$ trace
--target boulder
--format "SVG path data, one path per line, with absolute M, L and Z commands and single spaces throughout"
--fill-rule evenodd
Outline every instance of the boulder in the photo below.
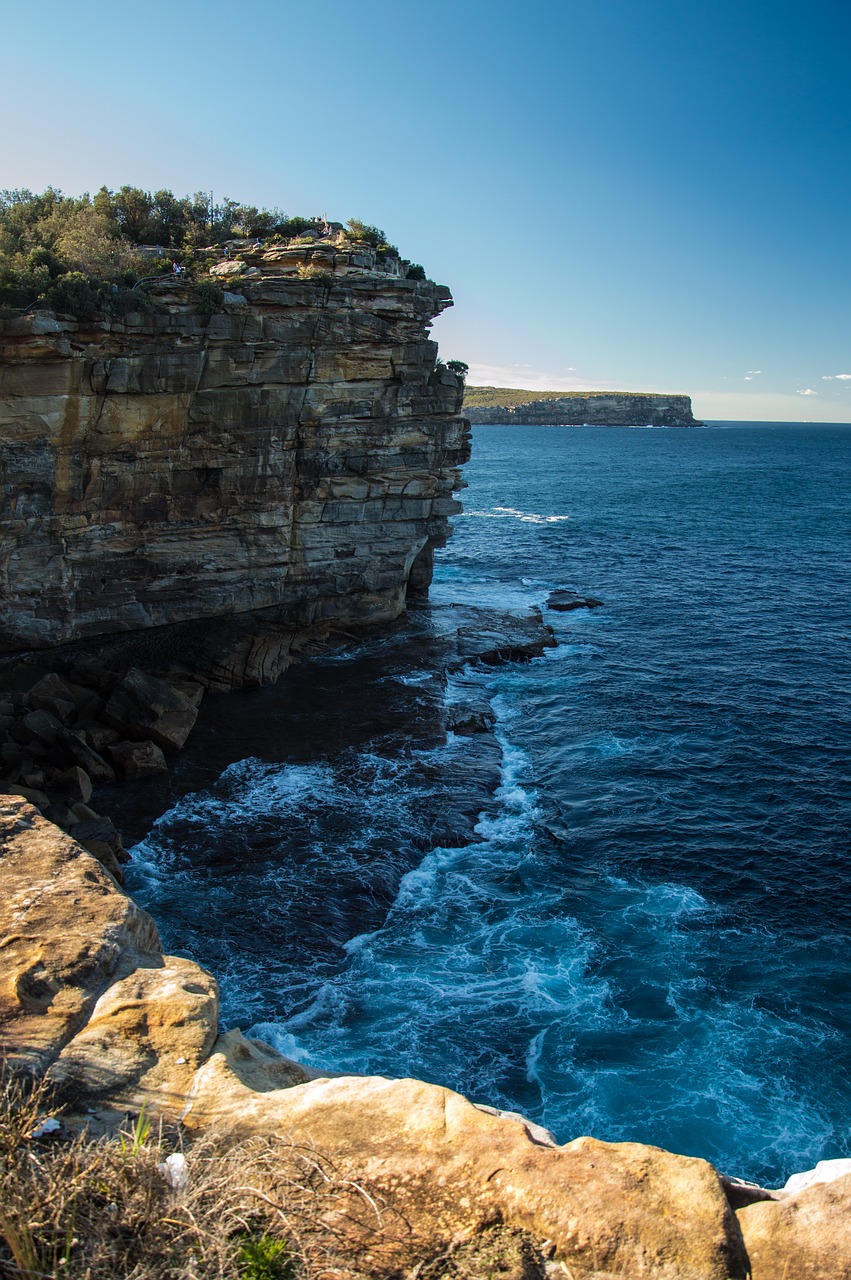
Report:
M 210 268 L 209 273 L 212 277 L 228 279 L 240 276 L 248 270 L 247 265 L 244 261 L 234 260 L 226 260 L 216 264 Z
M 74 810 L 88 810 L 80 815 L 74 813 L 73 835 L 75 840 L 104 866 L 119 884 L 123 884 L 124 876 L 120 864 L 129 861 L 129 857 L 124 848 L 121 835 L 110 819 L 96 816 L 84 805 L 75 805 Z
M 78 824 L 78 819 L 71 809 L 66 804 L 60 803 L 52 803 L 42 810 L 44 817 L 54 824 L 62 828 L 63 830 L 68 831 L 74 826 Z
M 32 707 L 39 707 L 41 698 L 53 700 L 69 705 L 78 713 L 89 706 L 97 696 L 91 689 L 64 679 L 56 673 L 48 672 L 37 681 L 29 690 L 27 697 Z
M 102 756 L 88 745 L 83 735 L 74 731 L 68 731 L 63 739 L 62 748 L 65 755 L 73 759 L 89 776 L 94 784 L 111 783 L 116 779 L 114 771 Z
M 815 1183 L 794 1195 L 750 1205 L 738 1211 L 738 1217 L 750 1261 L 753 1280 L 851 1280 L 851 1173 L 829 1183 Z
M 47 794 L 37 789 L 14 783 L 3 783 L 0 794 L 25 800 L 32 805 L 42 811 L 50 806 L 50 800 Z
M 107 702 L 104 714 L 109 724 L 130 739 L 152 741 L 165 750 L 179 750 L 185 743 L 197 718 L 197 704 L 183 693 L 155 677 L 149 675 L 133 666 L 125 675 Z
M 558 1148 L 536 1141 L 525 1122 L 487 1113 L 448 1089 L 416 1081 L 364 1077 L 320 1078 L 287 1088 L 264 1086 L 227 1048 L 218 1046 L 197 1073 L 183 1123 L 193 1128 L 228 1130 L 234 1135 L 285 1133 L 292 1142 L 313 1147 L 361 1180 L 427 1237 L 451 1242 L 499 1221 L 548 1242 L 565 1275 L 581 1280 L 622 1277 L 673 1280 L 745 1280 L 747 1264 L 738 1227 L 715 1170 L 706 1162 L 631 1143 L 609 1144 L 585 1137 Z
M 87 847 L 87 842 L 100 841 L 107 844 L 117 859 L 122 862 L 129 862 L 129 857 L 124 848 L 121 834 L 109 818 L 100 816 L 83 804 L 74 804 L 73 809 L 77 822 L 73 836 L 83 847 Z
M 59 1088 L 62 1098 L 83 1096 L 121 1109 L 153 1104 L 159 1111 L 176 1115 L 182 1109 L 196 1070 L 209 1054 L 218 1033 L 218 987 L 213 977 L 190 960 L 165 955 L 158 967 L 141 968 L 111 984 L 94 1005 L 85 1027 L 65 1047 L 48 1072 L 48 1079 Z
M 820 1161 L 812 1169 L 791 1175 L 787 1180 L 780 1194 L 794 1195 L 812 1185 L 831 1182 L 851 1173 L 851 1158 L 841 1157 Z
M 87 720 L 78 723 L 77 727 L 79 731 L 85 734 L 86 743 L 96 752 L 102 754 L 109 745 L 120 740 L 120 733 L 109 726 Z
M 79 801 L 86 804 L 91 797 L 93 788 L 91 779 L 83 769 L 76 765 L 57 776 L 51 781 L 49 790 L 52 798 L 72 804 Z
M 48 711 L 36 710 L 27 714 L 23 721 L 23 728 L 27 741 L 36 741 L 48 748 L 53 748 L 61 744 L 66 736 L 65 728 L 59 719 Z
M 118 742 L 107 747 L 107 751 L 120 777 L 126 780 L 135 780 L 167 771 L 167 765 L 162 751 L 156 743 L 148 741 L 146 742 Z
M 158 963 L 161 950 L 157 931 L 150 917 L 117 889 L 113 880 L 95 859 L 19 797 L 0 797 L 0 936 L 4 961 L 0 973 L 0 1052 L 13 1067 L 43 1071 L 82 1027 L 106 986 L 143 964 Z
M 574 592 L 560 589 L 550 593 L 547 600 L 547 607 L 554 611 L 564 612 L 582 608 L 594 609 L 603 605 L 602 600 L 589 596 L 582 596 Z

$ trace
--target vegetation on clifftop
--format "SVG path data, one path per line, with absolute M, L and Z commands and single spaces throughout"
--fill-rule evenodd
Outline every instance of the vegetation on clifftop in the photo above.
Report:
M 567 399 L 573 396 L 580 396 L 584 398 L 605 397 L 627 393 L 633 399 L 646 394 L 651 399 L 656 398 L 654 393 L 605 391 L 544 391 L 486 386 L 469 386 L 465 388 L 464 408 L 495 408 L 529 404 L 536 401 Z
M 198 250 L 221 247 L 234 238 L 250 238 L 275 243 L 333 233 L 352 243 L 368 245 L 381 256 L 399 256 L 380 229 L 352 218 L 347 224 L 325 222 L 323 218 L 289 217 L 278 209 L 262 209 L 228 199 L 216 205 L 206 193 L 177 197 L 169 189 L 152 192 L 125 185 L 115 193 L 103 186 L 95 195 L 67 196 L 50 186 L 39 195 L 26 190 L 0 191 L 0 309 L 7 314 L 23 311 L 37 304 L 81 316 L 144 310 L 147 304 L 143 292 L 132 288 L 141 279 L 170 271 L 174 260 L 182 263 L 190 279 L 210 265 L 196 258 Z

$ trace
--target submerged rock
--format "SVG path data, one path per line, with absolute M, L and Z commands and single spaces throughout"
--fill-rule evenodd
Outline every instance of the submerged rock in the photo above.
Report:
M 547 600 L 547 607 L 552 610 L 560 612 L 566 612 L 581 608 L 591 609 L 603 606 L 603 601 L 590 596 L 583 596 L 568 590 L 560 589 L 550 593 Z

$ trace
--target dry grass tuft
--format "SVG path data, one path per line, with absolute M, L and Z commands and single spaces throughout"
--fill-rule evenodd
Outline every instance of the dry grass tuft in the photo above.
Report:
M 292 1229 L 316 1205 L 315 1172 L 323 1166 L 311 1152 L 302 1157 L 290 1144 L 273 1139 L 243 1143 L 222 1152 L 209 1140 L 201 1139 L 184 1148 L 180 1132 L 152 1125 L 143 1116 L 127 1122 L 117 1135 L 97 1139 L 61 1132 L 33 1136 L 44 1119 L 56 1115 L 46 1088 L 7 1080 L 0 1097 L 0 1274 L 13 1280 L 126 1278 L 130 1280 L 231 1280 L 291 1280 L 320 1274 L 305 1256 Z M 186 1187 L 172 1187 L 163 1168 L 168 1155 L 183 1153 L 188 1180 Z M 320 1180 L 326 1189 L 334 1179 L 325 1169 Z
M 426 1206 L 395 1205 L 322 1155 L 277 1135 L 250 1138 L 225 1147 L 206 1137 L 189 1142 L 179 1129 L 151 1124 L 144 1115 L 128 1119 L 116 1135 L 99 1138 L 63 1130 L 34 1137 L 44 1119 L 57 1115 L 49 1090 L 8 1079 L 0 1087 L 0 1275 L 5 1280 L 376 1280 L 437 1280 L 438 1276 L 473 1280 L 536 1280 L 544 1275 L 541 1258 L 525 1235 L 497 1225 L 471 1237 L 448 1239 Z M 177 1156 L 176 1175 L 185 1159 L 186 1186 L 166 1176 L 165 1161 Z

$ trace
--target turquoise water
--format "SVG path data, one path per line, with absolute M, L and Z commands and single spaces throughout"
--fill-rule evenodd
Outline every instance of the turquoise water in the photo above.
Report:
M 702 430 L 476 427 L 463 515 L 438 564 L 432 598 L 509 606 L 543 605 L 551 588 L 564 587 L 600 597 L 603 609 L 549 615 L 562 643 L 541 660 L 477 674 L 494 698 L 503 755 L 499 807 L 480 822 L 480 842 L 462 849 L 429 844 L 424 812 L 464 747 L 460 739 L 409 761 L 378 743 L 300 764 L 252 758 L 231 766 L 215 786 L 179 802 L 137 850 L 136 888 L 170 935 L 223 977 L 225 1009 L 284 1050 L 330 1068 L 418 1076 L 454 1086 L 479 1101 L 523 1111 L 566 1140 L 581 1133 L 649 1142 L 709 1158 L 726 1171 L 776 1184 L 819 1159 L 851 1154 L 851 892 L 848 857 L 851 726 L 850 427 L 731 424 Z M 311 931 L 324 914 L 334 916 L 335 947 L 323 955 Z M 346 903 L 387 900 L 365 933 Z M 253 834 L 251 861 L 233 845 L 233 828 Z

